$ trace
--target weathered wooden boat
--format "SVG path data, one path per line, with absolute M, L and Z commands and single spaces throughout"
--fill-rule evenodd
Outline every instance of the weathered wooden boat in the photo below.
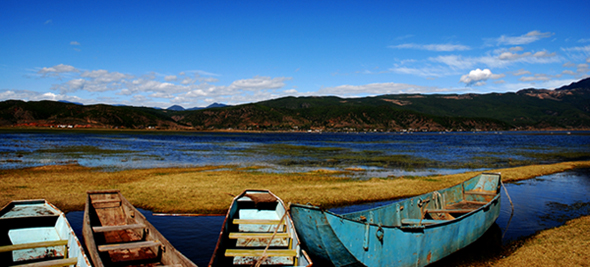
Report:
M 112 266 L 158 266 L 162 265 L 169 266 L 197 266 L 174 248 L 170 242 L 138 211 L 126 200 L 118 190 L 101 190 L 99 191 L 88 191 L 83 223 L 83 235 L 88 253 L 95 267 Z
M 462 183 L 452 187 L 403 200 L 376 208 L 339 215 L 314 206 L 294 204 L 290 206 L 291 215 L 302 242 L 302 247 L 308 251 L 314 263 L 331 264 L 338 266 L 424 266 L 434 262 L 474 242 L 480 237 L 494 224 L 500 213 L 500 192 L 501 178 L 499 174 L 480 174 Z
M 311 266 L 311 262 L 305 251 L 301 250 L 298 237 L 288 212 L 282 200 L 267 190 L 247 190 L 235 197 L 228 211 L 214 252 L 209 264 L 210 267 L 216 266 L 253 265 Z
M 40 200 L 24 200 L 12 201 L 0 210 L 0 266 L 24 265 L 29 266 L 76 266 L 80 267 L 91 266 L 82 246 L 66 218 L 65 214 L 53 205 L 42 199 Z

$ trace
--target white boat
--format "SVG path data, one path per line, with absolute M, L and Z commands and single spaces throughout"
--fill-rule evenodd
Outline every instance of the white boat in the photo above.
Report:
M 81 244 L 66 218 L 65 214 L 53 205 L 42 199 L 40 200 L 24 200 L 12 201 L 0 210 L 0 266 L 24 265 L 29 266 L 73 266 L 82 267 L 91 266 L 90 262 L 85 254 Z
M 313 266 L 305 251 L 300 248 L 299 240 L 288 211 L 281 199 L 267 190 L 247 190 L 235 198 L 227 214 L 213 255 L 208 267 L 225 266 L 253 266 L 257 265 L 274 266 Z

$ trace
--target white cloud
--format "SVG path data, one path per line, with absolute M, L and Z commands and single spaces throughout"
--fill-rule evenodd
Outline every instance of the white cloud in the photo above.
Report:
M 210 77 L 200 77 L 199 76 L 198 81 L 203 82 L 211 83 L 218 82 L 220 81 L 216 78 Z
M 501 60 L 507 60 L 514 61 L 519 60 L 523 62 L 534 63 L 546 63 L 555 62 L 551 58 L 557 59 L 555 52 L 549 54 L 546 50 L 533 53 L 529 52 L 525 52 L 521 54 L 509 52 L 503 52 L 497 57 Z
M 72 41 L 71 40 L 70 45 L 74 45 L 79 46 L 80 44 L 80 43 L 76 41 Z
M 503 74 L 494 74 L 488 69 L 486 69 L 482 70 L 478 68 L 469 72 L 469 74 L 466 74 L 462 76 L 461 75 L 460 82 L 464 83 L 468 86 L 473 85 L 477 86 L 484 85 L 486 80 L 491 79 L 497 79 L 505 77 L 505 75 Z
M 433 58 L 429 58 L 430 61 L 441 63 L 445 64 L 454 69 L 467 69 L 472 68 L 475 64 L 480 63 L 483 59 L 483 57 L 481 58 L 464 57 L 460 55 L 448 55 L 446 56 L 440 56 Z
M 521 69 L 518 70 L 512 73 L 515 76 L 520 76 L 524 75 L 531 74 L 531 72 L 527 70 Z
M 36 73 L 41 74 L 44 76 L 58 76 L 62 73 L 79 72 L 79 70 L 72 66 L 63 64 L 61 64 L 51 67 L 44 67 Z
M 503 35 L 500 37 L 496 39 L 497 44 L 500 45 L 522 45 L 531 43 L 539 40 L 543 38 L 547 38 L 553 35 L 553 34 L 549 32 L 545 32 L 545 33 L 536 30 L 534 31 L 528 32 L 527 34 L 519 36 L 509 36 Z
M 181 84 L 186 85 L 190 84 L 195 83 L 196 80 L 192 79 L 188 77 L 184 77 L 184 78 L 181 82 Z
M 317 94 L 324 95 L 355 96 L 377 95 L 384 94 L 392 94 L 415 93 L 425 93 L 438 91 L 442 90 L 440 88 L 434 87 L 419 86 L 415 85 L 400 83 L 371 83 L 373 84 L 359 85 L 344 85 L 333 87 L 326 87 L 319 90 Z
M 50 100 L 55 101 L 64 100 L 72 102 L 87 103 L 91 103 L 91 100 L 83 99 L 79 97 L 75 96 L 71 96 L 60 94 L 56 94 L 49 92 L 40 92 L 25 90 L 7 90 L 3 91 L 0 91 L 0 100 L 17 99 L 27 101 L 33 101 Z
M 577 47 L 561 48 L 562 51 L 566 53 L 569 57 L 577 61 L 581 61 L 590 57 L 590 45 L 586 45 L 588 46 Z
M 133 92 L 136 93 L 143 92 L 147 92 L 156 93 L 154 92 L 163 93 L 173 94 L 184 93 L 190 91 L 191 89 L 190 87 L 182 85 L 177 85 L 172 83 L 146 79 L 142 78 L 139 78 L 134 80 L 125 82 L 123 85 Z
M 571 62 L 567 62 L 562 65 L 564 67 L 573 67 L 577 66 L 573 63 Z
M 429 58 L 429 61 L 433 62 L 442 63 L 448 65 L 450 68 L 460 70 L 471 69 L 477 65 L 483 64 L 491 68 L 503 68 L 516 63 L 543 64 L 560 62 L 561 58 L 555 53 L 549 53 L 546 51 L 540 51 L 535 53 L 527 52 L 521 54 L 505 51 L 496 56 L 491 55 L 487 55 L 479 57 L 464 57 L 460 55 L 450 55 L 434 57 Z
M 526 52 L 521 54 L 509 52 L 502 52 L 498 57 L 499 59 L 504 60 L 515 60 L 524 57 L 530 56 L 533 53 L 529 52 Z
M 469 46 L 453 44 L 418 44 L 408 43 L 406 44 L 402 44 L 393 46 L 389 46 L 390 48 L 399 49 L 415 49 L 433 51 L 443 52 L 458 51 L 463 51 L 472 49 Z
M 547 75 L 545 74 L 536 74 L 533 76 L 524 76 L 518 79 L 521 81 L 526 82 L 543 81 L 548 81 L 552 79 Z
M 106 70 L 95 70 L 91 71 L 86 71 L 80 75 L 80 77 L 89 78 L 95 81 L 100 83 L 104 83 L 121 82 L 122 80 L 131 78 L 134 76 L 124 74 L 117 72 L 110 72 Z
M 251 90 L 274 89 L 281 88 L 285 86 L 284 82 L 292 79 L 289 77 L 281 77 L 273 78 L 262 76 L 256 76 L 256 77 L 249 79 L 238 80 L 233 82 L 230 86 L 231 87 L 242 89 Z
M 396 66 L 388 70 L 396 73 L 415 75 L 425 77 L 439 77 L 458 74 L 458 73 L 448 68 L 442 66 L 438 66 L 434 67 L 430 66 L 419 68 L 402 67 Z
M 570 70 L 566 70 L 562 71 L 562 74 L 572 75 L 576 75 L 576 73 L 574 71 Z
M 177 76 L 175 75 L 168 75 L 164 77 L 164 80 L 167 81 L 175 81 L 177 80 Z

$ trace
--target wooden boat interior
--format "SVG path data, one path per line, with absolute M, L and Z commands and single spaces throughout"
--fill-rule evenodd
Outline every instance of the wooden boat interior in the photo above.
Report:
M 111 191 L 88 191 L 88 197 L 92 207 L 88 210 L 95 243 L 101 259 L 105 266 L 155 266 L 164 265 L 162 262 L 162 252 L 166 249 L 164 245 L 155 238 L 153 236 L 149 228 L 142 220 L 143 216 L 132 206 L 125 201 L 117 190 Z
M 223 243 L 225 259 L 219 259 L 219 266 L 234 265 L 251 265 L 256 263 L 265 255 L 262 265 L 269 266 L 296 266 L 299 254 L 297 244 L 294 244 L 294 229 L 289 217 L 285 216 L 286 210 L 283 204 L 273 195 L 268 192 L 251 190 L 246 192 L 235 199 L 234 203 L 226 219 L 226 235 Z
M 52 205 L 43 200 L 28 200 L 24 201 L 13 201 L 0 211 L 0 265 L 5 266 L 30 264 L 34 266 L 66 266 L 78 264 L 78 257 L 85 257 L 81 260 L 87 260 L 80 249 L 79 242 L 75 237 L 63 213 Z M 78 246 L 78 249 L 70 249 L 70 246 Z
M 485 206 L 493 200 L 496 199 L 500 192 L 500 174 L 482 174 L 452 187 L 399 201 L 391 204 L 367 210 L 343 214 L 342 217 L 367 223 L 376 224 L 386 227 L 417 228 L 444 223 L 457 219 L 481 208 Z

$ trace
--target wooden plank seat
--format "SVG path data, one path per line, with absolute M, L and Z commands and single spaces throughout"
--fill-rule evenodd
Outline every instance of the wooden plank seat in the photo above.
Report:
M 476 209 L 428 209 L 424 211 L 427 213 L 458 213 L 462 214 L 469 213 L 475 210 Z
M 17 250 L 28 249 L 46 247 L 63 246 L 67 246 L 68 242 L 68 240 L 57 240 L 53 241 L 48 241 L 36 242 L 20 244 L 1 246 L 0 249 L 0 253 L 3 252 L 7 252 Z
M 138 242 L 120 243 L 102 245 L 98 246 L 98 251 L 101 252 L 117 250 L 132 249 L 143 248 L 147 248 L 159 246 L 161 245 L 161 243 L 157 241 L 142 241 Z
M 487 204 L 490 202 L 476 201 L 467 201 L 465 200 L 461 202 L 468 204 L 478 205 L 482 206 Z
M 419 225 L 417 224 L 429 225 L 436 224 L 448 221 L 449 220 L 439 220 L 425 219 L 419 220 L 421 219 L 402 219 L 402 224 L 411 225 Z
M 497 193 L 493 191 L 476 191 L 470 190 L 472 191 L 465 191 L 465 194 L 474 195 L 492 196 L 495 196 Z
M 129 224 L 125 225 L 121 225 L 103 226 L 96 226 L 92 227 L 92 228 L 95 233 L 106 232 L 118 231 L 127 230 L 141 229 L 145 229 L 147 227 L 143 224 Z
M 282 221 L 278 220 L 272 220 L 254 219 L 235 219 L 231 222 L 233 222 L 233 224 L 252 224 L 271 225 L 277 225 Z M 283 221 L 283 225 L 285 224 Z
M 248 238 L 271 238 L 273 235 L 273 233 L 267 232 L 263 233 L 243 232 L 233 232 L 229 233 L 229 239 Z M 284 232 L 282 233 L 276 233 L 275 238 L 277 239 L 286 238 L 290 238 L 290 237 L 289 233 Z
M 225 254 L 226 257 L 260 257 L 264 254 L 264 249 L 226 249 Z M 287 249 L 268 249 L 265 254 L 270 257 L 293 257 L 297 256 L 297 252 L 295 250 Z
M 76 256 L 72 258 L 51 260 L 39 262 L 20 265 L 12 266 L 15 267 L 58 267 L 76 265 L 78 260 Z
M 96 200 L 92 200 L 92 204 L 100 204 L 115 203 L 119 202 L 120 204 L 121 200 L 119 199 L 98 199 Z

